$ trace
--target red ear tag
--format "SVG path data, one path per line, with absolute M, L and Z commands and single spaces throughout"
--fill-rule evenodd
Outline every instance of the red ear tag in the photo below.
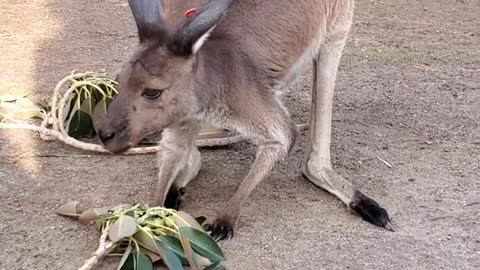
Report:
M 187 18 L 191 17 L 195 14 L 197 10 L 196 8 L 193 8 L 188 10 L 184 13 Z

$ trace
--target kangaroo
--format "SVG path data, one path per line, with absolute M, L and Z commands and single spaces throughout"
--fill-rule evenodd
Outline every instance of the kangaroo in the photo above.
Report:
M 366 221 L 393 231 L 387 211 L 332 169 L 330 153 L 333 96 L 337 70 L 352 23 L 354 0 L 204 0 L 190 1 L 128 0 L 138 30 L 139 46 L 118 74 L 119 94 L 108 108 L 107 117 L 98 135 L 106 148 L 113 153 L 120 153 L 136 145 L 145 135 L 162 131 L 158 156 L 159 178 L 153 201 L 159 205 L 178 207 L 177 198 L 185 192 L 185 187 L 197 174 L 201 165 L 201 158 L 194 141 L 203 124 L 231 129 L 248 138 L 256 145 L 256 158 L 249 172 L 228 204 L 206 228 L 217 241 L 233 237 L 233 228 L 240 214 L 240 209 L 256 186 L 265 179 L 276 165 L 286 159 L 300 132 L 280 100 L 280 93 L 302 73 L 308 64 L 313 63 L 313 78 L 309 141 L 302 173 L 309 181 L 334 195 Z

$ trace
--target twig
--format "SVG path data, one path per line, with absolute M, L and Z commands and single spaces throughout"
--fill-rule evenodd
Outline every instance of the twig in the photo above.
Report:
M 108 240 L 107 239 L 108 234 L 107 231 L 103 232 L 100 238 L 99 245 L 97 249 L 94 253 L 92 257 L 86 261 L 84 265 L 77 270 L 89 270 L 93 269 L 94 266 L 97 265 L 100 260 L 107 256 L 109 252 L 113 247 L 114 243 Z
M 429 219 L 432 221 L 436 221 L 444 219 L 452 218 L 454 217 L 450 215 L 446 215 L 444 216 L 440 216 Z
M 385 92 L 382 93 L 391 101 L 393 101 L 392 97 L 391 97 Z
M 393 168 L 393 165 L 392 165 L 388 162 L 378 156 L 376 158 L 386 165 L 387 167 L 392 168 Z
M 466 206 L 468 207 L 471 206 L 475 205 L 480 204 L 480 201 L 476 202 L 472 202 L 465 205 Z
M 15 157 L 11 162 L 14 163 L 18 162 L 19 160 L 28 155 L 32 153 L 33 153 L 32 149 L 31 151 L 27 151 L 27 152 Z

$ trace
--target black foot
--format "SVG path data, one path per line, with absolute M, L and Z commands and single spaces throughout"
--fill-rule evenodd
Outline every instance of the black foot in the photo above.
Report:
M 350 202 L 350 207 L 358 213 L 364 220 L 373 224 L 377 226 L 382 227 L 390 231 L 394 231 L 387 211 L 383 208 L 376 202 L 365 195 L 359 191 L 356 191 L 353 199 L 351 203 Z
M 233 227 L 229 222 L 219 220 L 215 220 L 212 224 L 205 224 L 204 227 L 207 232 L 211 232 L 210 236 L 216 241 L 228 240 L 232 238 L 234 234 Z
M 173 186 L 172 186 L 167 194 L 167 196 L 164 205 L 167 208 L 178 210 L 179 210 L 184 200 L 184 196 L 186 192 L 186 188 L 184 187 L 183 187 L 179 189 L 177 187 Z

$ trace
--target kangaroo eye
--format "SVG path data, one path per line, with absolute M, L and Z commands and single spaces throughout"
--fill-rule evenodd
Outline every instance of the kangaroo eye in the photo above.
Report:
M 156 99 L 162 95 L 163 91 L 164 90 L 158 89 L 147 88 L 143 90 L 142 95 L 148 99 Z

